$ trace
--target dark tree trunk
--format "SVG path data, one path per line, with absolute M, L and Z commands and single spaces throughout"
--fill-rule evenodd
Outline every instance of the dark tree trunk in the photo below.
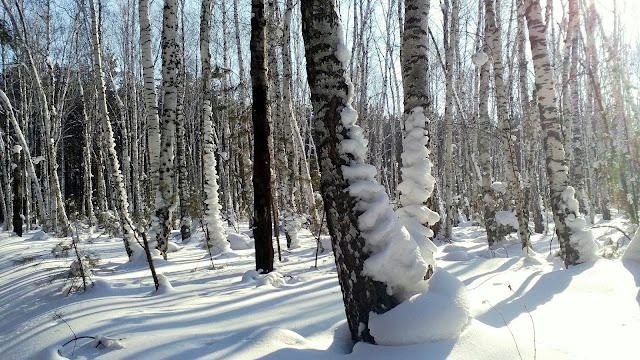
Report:
M 341 122 L 341 112 L 345 109 L 348 96 L 348 87 L 345 68 L 336 55 L 337 42 L 342 40 L 337 35 L 339 20 L 332 1 L 322 0 L 307 0 L 301 2 L 303 34 L 307 64 L 307 71 L 315 119 L 313 124 L 316 149 L 318 153 L 321 176 L 321 192 L 324 202 L 328 227 L 331 238 L 349 328 L 354 341 L 375 342 L 368 328 L 370 312 L 382 313 L 395 306 L 394 299 L 387 292 L 386 284 L 374 280 L 362 272 L 364 263 L 371 255 L 365 248 L 365 240 L 357 222 L 361 212 L 356 210 L 357 199 L 350 195 L 347 189 L 350 185 L 343 173 L 343 167 L 349 165 L 352 159 L 340 152 L 340 140 L 351 138 L 350 129 Z
M 272 239 L 271 202 L 271 187 L 269 137 L 270 130 L 269 123 L 268 88 L 267 67 L 265 55 L 266 51 L 266 21 L 264 11 L 264 0 L 252 0 L 251 37 L 250 41 L 252 94 L 253 99 L 252 112 L 252 119 L 254 130 L 254 148 L 253 177 L 254 195 L 253 232 L 255 243 L 256 270 L 261 270 L 265 273 L 273 270 L 274 249 Z
M 15 232 L 18 236 L 22 236 L 23 218 L 22 219 L 23 211 L 23 198 L 24 190 L 23 186 L 24 158 L 22 151 L 14 151 L 14 162 L 16 165 L 13 172 L 13 191 L 14 195 L 13 208 L 13 227 Z

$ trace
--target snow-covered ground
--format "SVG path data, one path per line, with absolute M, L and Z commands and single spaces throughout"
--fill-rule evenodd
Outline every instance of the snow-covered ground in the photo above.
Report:
M 455 242 L 438 246 L 438 266 L 461 280 L 467 289 L 471 319 L 457 338 L 407 346 L 385 346 L 351 343 L 332 254 L 328 252 L 318 256 L 318 266 L 314 268 L 315 240 L 307 231 L 300 234 L 301 246 L 291 251 L 282 250 L 283 262 L 276 261 L 277 273 L 262 276 L 254 271 L 253 250 L 238 250 L 215 257 L 212 270 L 208 254 L 201 247 L 202 233 L 196 229 L 192 241 L 178 245 L 166 261 L 156 258 L 157 270 L 168 280 L 156 294 L 147 265 L 142 262 L 128 263 L 121 240 L 103 235 L 100 231 L 83 231 L 80 249 L 98 254 L 102 262 L 93 271 L 93 284 L 86 293 L 68 295 L 62 280 L 50 280 L 70 265 L 75 258 L 73 251 L 56 258 L 50 252 L 61 242 L 69 244 L 71 239 L 50 238 L 33 230 L 21 238 L 0 232 L 0 359 L 22 359 L 344 359 L 638 359 L 637 340 L 640 330 L 640 263 L 619 258 L 629 241 L 617 229 L 602 227 L 593 230 L 600 248 L 598 260 L 564 270 L 561 261 L 553 256 L 558 246 L 550 234 L 532 236 L 535 256 L 521 258 L 518 241 L 511 237 L 503 248 L 488 249 L 483 229 L 469 224 L 454 229 Z M 618 218 L 610 222 L 597 221 L 596 226 L 614 226 L 629 232 L 629 226 Z M 424 327 L 445 328 L 451 324 L 445 319 Z M 86 338 L 66 344 L 75 334 L 79 337 L 90 336 L 97 339 Z M 422 306 L 429 307 L 429 301 L 423 301 Z

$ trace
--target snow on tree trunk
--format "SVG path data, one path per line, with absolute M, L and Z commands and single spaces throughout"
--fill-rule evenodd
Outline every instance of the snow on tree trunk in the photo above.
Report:
M 178 48 L 176 39 L 178 26 L 177 15 L 177 0 L 165 0 L 163 11 L 162 52 L 162 74 L 163 106 L 161 124 L 161 142 L 160 165 L 158 173 L 158 186 L 155 201 L 155 214 L 158 220 L 156 234 L 157 248 L 166 260 L 170 232 L 173 228 L 173 213 L 176 203 L 176 197 L 174 193 L 174 146 L 176 130 L 177 115 L 176 110 L 178 97 L 177 86 L 177 69 L 179 65 Z
M 102 59 L 98 25 L 94 0 L 90 0 L 92 29 L 92 41 L 95 78 L 98 100 L 98 110 L 100 115 L 102 128 L 104 133 L 111 167 L 111 176 L 115 183 L 115 196 L 116 208 L 120 218 L 121 225 L 123 229 L 123 240 L 126 252 L 130 259 L 134 256 L 142 256 L 143 252 L 139 244 L 134 240 L 135 230 L 132 225 L 128 209 L 129 207 L 127 194 L 117 154 L 113 131 L 110 123 L 107 105 L 104 74 L 102 68 Z
M 427 91 L 429 85 L 428 62 L 428 24 L 429 2 L 422 0 L 405 0 L 405 19 L 402 43 L 402 79 L 404 94 L 404 129 L 402 145 L 402 165 L 401 169 L 402 181 L 398 186 L 400 193 L 400 205 L 396 212 L 402 223 L 409 231 L 420 247 L 422 257 L 427 263 L 430 269 L 426 276 L 430 277 L 436 265 L 433 253 L 438 250 L 429 238 L 433 236 L 433 232 L 427 227 L 433 225 L 440 219 L 439 215 L 428 208 L 426 204 L 434 189 L 435 180 L 431 173 L 432 164 L 429 158 L 430 153 L 428 147 L 429 140 L 427 110 L 430 105 L 430 101 Z
M 482 188 L 483 214 L 484 224 L 487 234 L 488 245 L 491 246 L 502 239 L 498 233 L 498 225 L 495 217 L 496 213 L 496 200 L 494 197 L 494 191 L 491 186 L 493 182 L 492 174 L 491 151 L 491 135 L 493 131 L 488 112 L 489 92 L 481 89 L 489 89 L 489 65 L 486 54 L 489 50 L 489 45 L 485 40 L 482 53 L 477 54 L 476 66 L 480 66 L 480 80 L 479 119 L 480 135 L 478 139 L 479 155 L 479 164 L 481 175 Z
M 254 204 L 253 219 L 256 256 L 256 269 L 265 272 L 273 271 L 273 262 L 274 252 L 272 240 L 271 201 L 271 180 L 269 138 L 270 131 L 269 124 L 268 84 L 266 54 L 266 28 L 265 5 L 264 0 L 252 0 L 251 37 L 250 41 L 252 94 L 253 101 L 252 110 L 252 119 L 254 130 L 254 157 L 253 168 Z
M 497 107 L 498 123 L 503 149 L 506 153 L 505 155 L 507 164 L 505 173 L 508 183 L 509 195 L 514 200 L 515 206 L 516 216 L 518 220 L 518 232 L 523 250 L 531 247 L 529 228 L 528 230 L 528 215 L 525 210 L 525 203 L 522 186 L 521 177 L 517 167 L 517 152 L 515 142 L 515 135 L 512 135 L 512 130 L 511 121 L 508 117 L 509 113 L 508 103 L 510 91 L 507 87 L 504 78 L 504 68 L 502 58 L 502 46 L 501 39 L 496 19 L 496 15 L 494 7 L 494 0 L 485 0 L 485 35 L 489 50 L 488 55 L 493 64 L 493 71 L 497 95 Z
M 556 230 L 560 245 L 560 254 L 566 266 L 575 265 L 582 262 L 594 260 L 597 247 L 590 231 L 585 230 L 586 223 L 584 217 L 579 213 L 577 200 L 575 200 L 575 190 L 569 186 L 564 148 L 563 147 L 562 126 L 556 106 L 556 96 L 554 86 L 552 69 L 550 65 L 545 32 L 545 26 L 542 20 L 539 0 L 526 0 L 526 8 L 525 12 L 528 26 L 530 43 L 535 75 L 535 81 L 538 92 L 538 105 L 543 136 L 543 146 L 545 154 L 546 168 L 549 183 L 550 199 Z
M 330 234 L 349 327 L 353 340 L 375 342 L 368 328 L 370 312 L 383 313 L 395 306 L 397 302 L 425 289 L 428 266 L 421 255 L 417 244 L 401 224 L 391 208 L 385 189 L 374 180 L 376 169 L 363 161 L 366 155 L 366 142 L 362 129 L 356 125 L 357 115 L 352 106 L 353 88 L 347 77 L 346 68 L 349 61 L 349 52 L 344 43 L 344 33 L 337 14 L 335 1 L 309 0 L 301 3 L 307 72 L 315 118 L 313 125 L 321 173 L 321 191 L 324 202 L 328 227 Z

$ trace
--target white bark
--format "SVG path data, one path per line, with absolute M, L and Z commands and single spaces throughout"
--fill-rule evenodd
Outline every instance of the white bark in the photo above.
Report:
M 504 68 L 502 58 L 502 46 L 501 39 L 496 19 L 496 15 L 494 7 L 494 0 L 485 0 L 485 12 L 486 16 L 485 21 L 485 36 L 489 45 L 489 59 L 492 60 L 495 84 L 497 93 L 497 107 L 498 123 L 503 147 L 506 152 L 505 156 L 507 161 L 506 172 L 506 176 L 509 188 L 509 195 L 513 198 L 519 226 L 518 231 L 521 243 L 523 249 L 529 249 L 531 245 L 528 224 L 528 218 L 525 208 L 521 178 L 520 174 L 517 167 L 517 154 L 515 141 L 515 135 L 512 135 L 512 126 L 508 117 L 509 111 L 508 105 L 509 91 L 504 79 Z
M 152 192 L 154 195 L 158 185 L 158 178 L 160 147 L 160 135 L 158 105 L 155 88 L 154 71 L 152 48 L 152 40 L 149 9 L 149 0 L 140 0 L 139 5 L 140 41 L 140 49 L 142 61 L 142 66 L 144 82 L 144 93 L 147 131 L 148 135 L 147 139 L 148 143 L 149 162 Z
M 427 263 L 431 267 L 430 272 L 434 271 L 436 266 L 432 250 L 434 246 L 429 238 L 433 236 L 433 232 L 427 227 L 433 225 L 440 219 L 439 215 L 428 208 L 425 204 L 432 194 L 435 184 L 435 180 L 431 173 L 432 164 L 429 158 L 430 152 L 427 147 L 429 142 L 428 125 L 429 119 L 425 116 L 431 103 L 426 90 L 429 85 L 428 62 L 428 24 L 429 2 L 422 0 L 405 0 L 405 19 L 402 43 L 402 70 L 404 94 L 404 128 L 402 146 L 402 165 L 401 169 L 402 181 L 398 186 L 400 193 L 400 207 L 395 211 L 401 221 L 410 232 L 420 247 L 422 256 Z
M 578 212 L 578 204 L 574 196 L 574 189 L 568 185 L 568 179 L 561 124 L 556 105 L 556 96 L 554 86 L 552 69 L 550 65 L 545 32 L 545 26 L 542 19 L 539 0 L 526 0 L 526 15 L 532 56 L 534 68 L 536 86 L 538 90 L 538 104 L 543 134 L 543 146 L 545 154 L 547 176 L 549 181 L 550 200 L 553 213 L 555 226 L 561 249 L 561 256 L 566 266 L 574 265 L 581 262 L 593 260 L 597 247 L 594 241 L 591 232 L 584 229 L 586 224 L 584 217 Z
M 116 208 L 119 215 L 121 224 L 123 231 L 123 240 L 126 251 L 130 259 L 134 257 L 142 256 L 143 252 L 141 246 L 134 239 L 135 231 L 130 220 L 128 199 L 116 149 L 113 132 L 109 118 L 106 95 L 104 73 L 102 69 L 102 59 L 98 25 L 94 0 L 90 0 L 90 5 L 92 32 L 92 42 L 95 78 L 98 100 L 98 108 L 100 115 L 102 128 L 104 132 L 105 139 L 112 172 L 111 176 L 114 182 L 116 194 L 115 195 Z
M 214 134 L 211 100 L 211 65 L 210 44 L 211 20 L 212 0 L 202 0 L 200 34 L 200 52 L 202 65 L 203 83 L 203 101 L 202 105 L 203 127 L 203 149 L 204 183 L 205 198 L 204 203 L 204 219 L 206 223 L 207 233 L 207 242 L 206 246 L 211 250 L 213 254 L 219 254 L 230 250 L 229 242 L 226 239 L 220 216 L 220 206 L 218 194 L 218 176 L 216 170 L 216 164 Z
M 454 89 L 454 75 L 455 61 L 454 57 L 458 44 L 458 28 L 459 6 L 458 0 L 451 0 L 451 5 L 450 20 L 448 26 L 448 45 L 445 50 L 446 72 L 445 76 L 446 86 L 446 105 L 444 118 L 445 122 L 445 140 L 444 144 L 445 148 L 444 165 L 444 179 L 445 177 L 444 192 L 446 212 L 444 237 L 447 241 L 452 239 L 452 228 L 454 223 L 455 209 L 453 202 L 453 191 L 454 173 L 452 160 L 453 154 L 453 144 L 452 140 L 453 134 Z M 450 11 L 445 8 L 443 12 Z

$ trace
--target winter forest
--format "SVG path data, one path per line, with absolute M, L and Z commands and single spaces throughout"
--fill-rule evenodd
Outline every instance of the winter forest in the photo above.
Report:
M 640 319 L 640 31 L 640 3 L 625 0 L 0 0 L 0 351 L 4 359 L 564 359 L 636 359 Z

